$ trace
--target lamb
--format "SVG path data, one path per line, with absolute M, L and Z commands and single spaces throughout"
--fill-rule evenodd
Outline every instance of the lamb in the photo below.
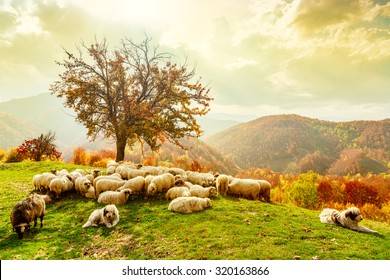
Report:
M 100 203 L 107 204 L 122 205 L 126 203 L 128 199 L 131 194 L 131 190 L 129 189 L 124 189 L 120 191 L 106 191 L 100 194 L 98 198 L 98 202 Z
M 130 189 L 132 194 L 141 194 L 145 193 L 145 178 L 141 176 L 138 176 L 129 180 L 121 187 L 116 190 L 119 191 L 120 191 L 124 189 Z
M 16 231 L 19 239 L 23 239 L 24 232 L 30 229 L 30 224 L 33 220 L 35 228 L 37 224 L 37 219 L 40 218 L 40 227 L 43 227 L 43 221 L 45 213 L 45 208 L 46 206 L 43 197 L 34 194 L 21 201 L 16 204 L 13 208 L 10 217 L 11 223 L 14 231 Z
M 229 183 L 229 177 L 226 175 L 222 174 L 218 176 L 216 180 L 216 184 L 217 194 L 220 195 L 226 196 L 227 191 Z
M 270 202 L 270 193 L 271 185 L 268 181 L 264 180 L 257 180 L 257 181 L 260 185 L 259 199 L 262 199 L 267 202 Z
M 148 196 L 153 195 L 160 193 L 165 192 L 169 189 L 174 186 L 175 180 L 174 176 L 169 173 L 165 173 L 160 175 L 153 177 L 151 183 L 148 185 L 147 190 L 147 194 Z
M 165 197 L 167 200 L 172 200 L 179 197 L 190 197 L 191 195 L 191 194 L 190 190 L 186 187 L 173 187 L 169 189 L 166 194 Z
M 191 213 L 197 211 L 201 211 L 207 208 L 212 206 L 212 202 L 209 198 L 189 197 L 180 197 L 171 201 L 168 207 L 168 210 L 171 211 L 185 213 Z
M 101 180 L 100 180 L 96 183 L 95 192 L 96 197 L 98 197 L 100 194 L 101 193 L 105 191 L 116 191 L 118 188 L 123 186 L 127 181 L 125 180 L 118 181 L 118 180 L 107 179 L 103 179 Z
M 75 183 L 75 188 L 76 192 L 84 196 L 86 192 L 87 193 L 89 189 L 92 185 L 91 181 L 85 176 L 84 177 L 80 177 L 76 178 Z
M 252 179 L 242 179 L 236 178 L 228 185 L 228 189 L 227 194 L 233 195 L 236 196 L 248 198 L 252 198 L 253 200 L 257 200 L 259 199 L 260 189 L 260 185 L 256 180 Z
M 56 194 L 56 198 L 59 198 L 59 195 L 63 192 L 67 191 L 72 190 L 74 186 L 73 184 L 72 177 L 69 175 L 64 175 L 64 176 L 52 179 L 49 186 L 50 191 L 52 191 Z
M 194 185 L 190 187 L 190 190 L 191 196 L 194 196 L 202 198 L 209 198 L 217 194 L 217 191 L 215 187 L 209 187 L 205 188 L 201 186 L 197 185 Z

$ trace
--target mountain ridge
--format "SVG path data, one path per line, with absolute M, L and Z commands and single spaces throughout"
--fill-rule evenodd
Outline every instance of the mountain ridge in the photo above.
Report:
M 388 172 L 387 164 L 390 159 L 390 120 L 337 122 L 320 120 L 292 114 L 262 117 L 242 124 L 237 125 L 204 139 L 206 143 L 210 144 L 224 153 L 242 168 L 270 168 L 275 171 L 284 172 L 303 172 L 313 169 L 317 172 L 322 173 L 342 174 L 349 173 Z M 376 167 L 371 171 L 365 163 Z M 343 163 L 348 165 L 341 171 Z

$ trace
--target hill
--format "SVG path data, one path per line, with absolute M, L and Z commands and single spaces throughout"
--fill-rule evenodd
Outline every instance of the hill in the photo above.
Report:
M 389 224 L 364 219 L 360 224 L 378 231 L 381 235 L 362 234 L 349 229 L 320 223 L 318 216 L 320 211 L 304 209 L 290 204 L 270 203 L 227 197 L 212 197 L 213 206 L 205 211 L 189 214 L 174 213 L 167 210 L 169 203 L 163 195 L 154 197 L 133 196 L 128 203 L 118 206 L 120 221 L 115 227 L 107 228 L 102 226 L 83 229 L 82 227 L 92 211 L 104 207 L 95 200 L 83 198 L 75 193 L 63 194 L 62 198 L 53 204 L 48 204 L 43 227 L 31 228 L 21 241 L 17 239 L 17 234 L 12 231 L 9 217 L 12 207 L 20 200 L 28 196 L 33 188 L 31 179 L 35 174 L 54 169 L 59 170 L 65 168 L 70 171 L 79 168 L 92 168 L 55 162 L 24 162 L 22 163 L 0 165 L 0 206 L 0 260 L 36 259 L 57 260 L 77 259 L 82 260 L 95 260 L 99 259 L 112 260 L 192 260 L 196 259 L 237 260 L 291 260 L 295 259 L 310 260 L 314 259 L 325 260 L 389 260 L 390 230 Z
M 322 174 L 327 173 L 340 175 L 351 173 L 363 173 L 371 172 L 378 173 L 388 171 L 387 164 L 390 160 L 390 120 L 372 121 L 332 122 L 313 119 L 296 115 L 275 115 L 261 118 L 234 126 L 205 139 L 207 143 L 222 151 L 242 168 L 249 168 L 268 167 L 276 171 L 295 172 L 299 173 L 313 170 Z
M 62 100 L 47 93 L 27 98 L 16 99 L 6 102 L 0 103 L 0 129 L 2 132 L 0 135 L 0 148 L 5 149 L 18 146 L 25 140 L 39 135 L 50 130 L 56 133 L 56 144 L 61 152 L 64 160 L 67 161 L 71 158 L 73 150 L 77 147 L 83 147 L 90 151 L 98 151 L 102 149 L 115 149 L 113 141 L 101 139 L 91 143 L 86 137 L 86 129 L 75 121 L 74 117 L 75 113 L 71 110 L 64 107 Z M 198 162 L 202 165 L 211 166 L 217 171 L 232 174 L 236 174 L 239 169 L 231 160 L 226 159 L 222 154 L 198 139 L 188 140 L 183 139 L 183 145 L 189 148 L 188 152 L 180 149 L 180 148 L 170 144 L 164 144 L 161 150 L 158 159 L 164 161 L 168 160 L 173 161 L 180 156 L 188 155 L 190 159 Z M 199 122 L 204 130 L 206 136 L 228 127 L 238 122 L 209 119 L 203 117 Z M 141 161 L 141 152 L 136 150 L 131 153 L 133 158 Z

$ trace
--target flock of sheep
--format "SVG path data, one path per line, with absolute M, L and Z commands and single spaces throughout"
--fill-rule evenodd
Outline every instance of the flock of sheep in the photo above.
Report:
M 74 190 L 80 195 L 87 198 L 97 199 L 98 203 L 120 205 L 125 204 L 131 195 L 155 196 L 164 193 L 167 200 L 171 200 L 167 210 L 178 212 L 187 213 L 204 210 L 212 205 L 211 198 L 216 195 L 241 197 L 256 200 L 263 200 L 270 203 L 270 183 L 264 180 L 244 179 L 237 178 L 227 175 L 186 171 L 180 168 L 168 168 L 120 163 L 110 160 L 107 164 L 106 175 L 101 175 L 101 171 L 96 169 L 87 174 L 84 170 L 79 169 L 69 172 L 65 169 L 60 171 L 53 170 L 49 172 L 34 175 L 32 182 L 36 191 L 45 192 L 50 195 L 32 195 L 29 199 L 50 201 L 50 197 L 60 198 L 62 193 Z M 26 216 L 21 209 L 16 210 L 16 204 L 10 216 L 14 231 L 19 229 L 21 224 L 26 225 L 40 217 L 42 222 L 44 213 L 39 216 L 25 217 L 22 223 L 17 216 Z

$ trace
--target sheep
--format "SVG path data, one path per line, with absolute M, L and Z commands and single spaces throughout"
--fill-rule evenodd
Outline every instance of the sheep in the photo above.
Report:
M 119 192 L 117 191 L 106 191 L 100 194 L 98 198 L 98 203 L 108 204 L 121 205 L 125 204 L 131 194 L 131 190 L 129 189 L 124 189 Z
M 166 194 L 165 197 L 167 200 L 172 200 L 179 197 L 190 197 L 191 195 L 191 194 L 190 190 L 186 187 L 173 187 L 169 189 Z
M 156 166 L 158 167 L 154 166 L 144 166 L 139 169 L 140 171 L 144 171 L 146 172 L 146 176 L 148 175 L 152 175 L 156 176 L 159 175 L 162 170 L 162 167 Z
M 69 173 L 70 172 L 66 169 L 63 169 L 59 171 L 59 173 L 58 171 L 56 175 L 60 177 L 65 176 L 63 175 L 68 175 Z
M 91 181 L 85 176 L 84 177 L 80 177 L 76 178 L 75 183 L 75 188 L 76 192 L 84 196 L 84 194 L 88 192 L 89 189 L 92 185 Z
M 95 199 L 96 197 L 95 192 L 95 188 L 92 186 L 91 186 L 84 195 L 86 198 L 90 198 Z
M 40 180 L 42 176 L 41 174 L 37 174 L 33 176 L 32 183 L 34 187 L 34 188 L 36 191 L 40 190 Z
M 44 190 L 48 190 L 49 188 L 50 183 L 52 179 L 57 178 L 57 176 L 51 172 L 45 172 L 40 175 L 42 176 L 38 176 L 35 178 L 36 182 L 35 182 L 37 185 L 39 190 L 43 191 Z M 33 179 L 33 183 L 34 185 L 34 177 Z
M 166 173 L 170 173 L 174 175 L 174 176 L 179 175 L 183 177 L 181 178 L 186 178 L 186 174 L 185 170 L 181 169 L 183 168 L 172 167 L 167 169 L 163 172 Z
M 229 177 L 226 175 L 222 174 L 217 177 L 216 182 L 217 194 L 220 195 L 226 196 L 227 191 L 229 183 Z
M 101 180 L 100 180 L 96 183 L 95 192 L 96 197 L 98 197 L 100 194 L 101 193 L 105 191 L 116 191 L 118 188 L 123 186 L 127 181 L 125 180 L 120 180 L 122 181 L 107 179 L 103 179 Z
M 145 178 L 141 176 L 138 176 L 129 180 L 121 187 L 116 190 L 116 191 L 120 191 L 124 189 L 130 189 L 132 194 L 141 194 L 145 193 Z
M 104 179 L 108 179 L 112 180 L 121 181 L 123 180 L 120 174 L 118 173 L 114 173 L 114 174 L 103 176 L 99 176 L 93 179 L 93 186 L 96 187 L 97 182 L 100 180 Z
M 59 198 L 59 195 L 63 192 L 67 191 L 72 190 L 74 186 L 72 181 L 72 177 L 69 175 L 63 175 L 65 176 L 55 178 L 50 182 L 49 189 L 56 194 L 56 198 Z
M 215 182 L 216 178 L 215 178 L 214 174 L 210 173 L 200 173 L 203 177 L 206 183 L 206 187 L 215 186 Z
M 110 175 L 116 172 L 116 169 L 120 164 L 113 160 L 108 160 L 106 168 L 107 166 L 106 173 L 108 175 Z
M 190 192 L 192 197 L 193 196 L 204 198 L 209 198 L 217 194 L 216 188 L 214 187 L 207 187 L 205 188 L 201 186 L 197 185 L 194 185 L 190 187 Z
M 197 172 L 195 172 L 187 171 L 186 176 L 187 174 L 187 180 L 193 184 L 195 185 L 199 185 L 204 187 L 208 187 L 207 182 L 203 175 L 201 173 Z
M 153 177 L 151 183 L 148 185 L 147 190 L 147 194 L 148 196 L 153 195 L 160 193 L 165 192 L 170 188 L 174 186 L 175 180 L 174 176 L 169 173 L 165 173 L 160 175 Z
M 123 172 L 122 177 L 125 179 L 130 179 L 134 178 L 138 176 L 141 176 L 146 177 L 147 175 L 151 175 L 145 170 L 135 169 L 131 169 L 129 168 Z
M 33 220 L 35 228 L 37 224 L 37 219 L 40 218 L 40 227 L 43 228 L 43 221 L 45 213 L 45 209 L 46 205 L 43 197 L 34 194 L 21 201 L 16 204 L 12 209 L 10 216 L 11 223 L 14 231 L 16 231 L 19 239 L 22 239 L 25 231 L 26 231 L 30 228 L 30 224 Z
M 270 193 L 271 185 L 268 181 L 264 180 L 257 180 L 257 181 L 260 185 L 259 199 L 262 199 L 267 202 L 270 202 Z
M 76 172 L 82 174 L 80 175 L 85 176 L 86 175 L 86 171 L 82 169 L 78 169 L 80 168 L 76 169 L 72 172 L 71 173 L 75 172 L 76 174 Z
M 236 196 L 248 198 L 252 198 L 254 200 L 258 200 L 259 198 L 260 189 L 260 185 L 256 180 L 252 179 L 242 179 L 236 178 L 228 185 L 228 189 L 227 194 Z
M 171 211 L 185 213 L 191 213 L 197 211 L 201 211 L 207 208 L 212 206 L 212 202 L 209 198 L 189 197 L 180 197 L 171 201 L 168 207 L 168 210 Z

